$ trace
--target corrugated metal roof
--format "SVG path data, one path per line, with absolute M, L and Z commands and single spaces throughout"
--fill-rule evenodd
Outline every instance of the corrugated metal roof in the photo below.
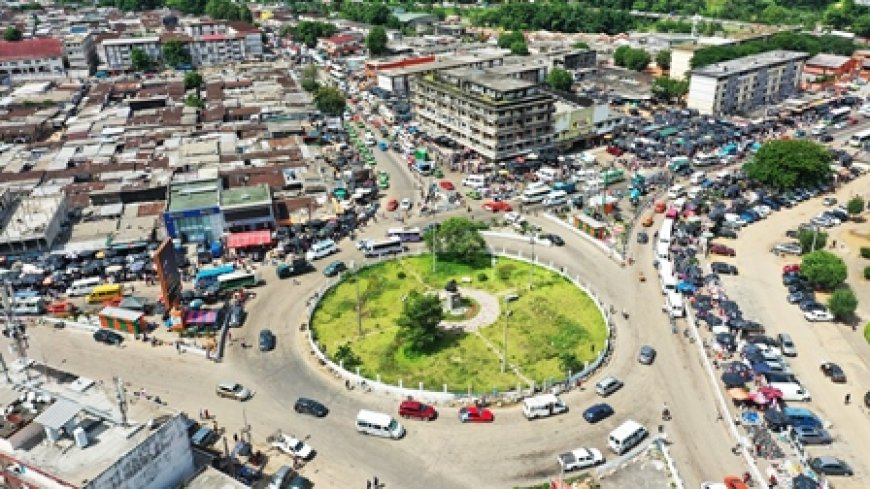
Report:
M 115 318 L 127 321 L 134 321 L 138 320 L 144 316 L 142 312 L 117 307 L 107 306 L 100 311 L 99 315 Z
M 58 430 L 77 415 L 81 410 L 81 406 L 74 402 L 64 399 L 60 399 L 45 410 L 42 414 L 35 418 L 35 422 L 43 426 Z

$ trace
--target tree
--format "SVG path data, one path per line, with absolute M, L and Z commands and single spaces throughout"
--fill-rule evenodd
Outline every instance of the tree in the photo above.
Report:
M 775 140 L 766 142 L 756 154 L 753 160 L 743 166 L 748 178 L 776 188 L 781 191 L 790 190 L 800 186 L 807 186 L 823 182 L 829 178 L 832 171 L 830 167 L 832 159 L 831 153 L 827 147 L 812 141 L 811 140 Z
M 627 54 L 632 49 L 628 46 L 624 45 L 619 47 L 614 51 L 613 55 L 613 59 L 614 65 L 619 66 L 625 66 L 625 61 Z
M 513 44 L 519 42 L 526 43 L 525 38 L 522 32 L 516 31 L 511 32 L 504 32 L 498 36 L 497 45 L 501 48 L 506 49 L 510 49 Z
M 409 293 L 402 305 L 402 311 L 397 321 L 399 328 L 398 337 L 409 353 L 428 353 L 437 343 L 442 331 L 438 327 L 443 318 L 444 314 L 440 300 L 437 295 L 421 294 L 415 290 Z
M 201 87 L 203 80 L 202 76 L 196 71 L 192 71 L 185 74 L 184 79 L 184 85 L 186 90 L 188 90 Z
M 4 40 L 11 42 L 20 41 L 23 37 L 22 33 L 18 28 L 13 26 L 10 26 L 5 29 L 4 34 Z
M 529 55 L 528 46 L 524 41 L 515 41 L 510 47 L 511 54 L 520 56 L 524 56 Z
M 671 50 L 661 50 L 656 54 L 655 61 L 658 66 L 663 70 L 669 70 L 670 66 L 671 54 Z
M 184 104 L 189 107 L 204 108 L 205 104 L 201 97 L 197 94 L 189 94 L 184 100 Z
M 825 248 L 827 243 L 828 234 L 819 230 L 814 231 L 809 229 L 801 229 L 798 234 L 798 239 L 800 243 L 802 255 L 815 251 L 820 250 Z
M 569 72 L 561 68 L 553 68 L 547 76 L 547 84 L 554 90 L 566 92 L 570 91 L 573 84 L 573 77 Z
M 338 363 L 341 364 L 344 369 L 351 371 L 362 364 L 362 362 L 358 355 L 353 350 L 348 342 L 337 347 L 335 354 L 333 356 L 333 360 Z
M 376 56 L 386 53 L 388 40 L 385 28 L 381 26 L 373 26 L 366 38 L 366 46 L 370 54 Z
M 584 49 L 588 50 L 589 49 L 589 45 L 587 43 L 583 42 L 574 42 L 571 47 L 574 49 Z
M 829 310 L 836 318 L 841 320 L 851 318 L 854 314 L 856 310 L 858 301 L 853 291 L 847 287 L 836 289 L 828 300 L 828 306 Z
M 239 10 L 239 20 L 253 25 L 254 20 L 253 15 L 247 5 L 243 5 Z
M 675 80 L 666 76 L 655 77 L 653 82 L 652 89 L 653 94 L 658 98 L 665 101 L 671 101 L 675 99 L 679 99 L 688 94 L 689 82 L 685 80 Z
M 191 65 L 191 56 L 187 49 L 185 43 L 177 39 L 171 39 L 163 43 L 162 48 L 164 64 L 169 67 L 176 68 L 185 65 Z
M 344 94 L 334 87 L 319 87 L 314 93 L 314 102 L 320 112 L 332 116 L 342 116 L 346 108 L 346 100 Z
M 133 48 L 131 51 L 130 57 L 133 70 L 141 72 L 152 70 L 153 65 L 153 60 L 145 51 L 139 48 Z
M 292 39 L 297 42 L 301 42 L 310 48 L 316 47 L 318 39 L 322 37 L 329 37 L 336 33 L 336 26 L 330 23 L 311 21 L 301 21 L 296 26 L 291 29 L 292 35 Z
M 864 211 L 865 205 L 864 199 L 860 196 L 856 195 L 847 202 L 846 209 L 849 214 L 854 217 L 860 214 Z
M 847 276 L 847 269 L 846 265 L 841 258 L 827 251 L 822 250 L 818 250 L 805 255 L 802 260 L 799 274 L 812 284 L 825 290 L 832 290 L 844 282 Z
M 430 230 L 425 236 L 426 243 L 430 251 L 451 260 L 466 263 L 474 263 L 486 253 L 486 243 L 475 223 L 468 219 L 460 217 L 446 219 L 437 230 Z
M 301 77 L 301 85 L 304 90 L 311 93 L 315 93 L 319 89 L 318 76 L 318 67 L 314 64 L 309 64 L 302 68 Z
M 626 53 L 625 60 L 625 67 L 638 72 L 643 71 L 647 68 L 651 61 L 651 55 L 643 49 L 631 49 Z

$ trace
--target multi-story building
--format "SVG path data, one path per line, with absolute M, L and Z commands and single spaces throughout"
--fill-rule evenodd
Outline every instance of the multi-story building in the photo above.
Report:
M 488 161 L 500 161 L 534 152 L 552 146 L 554 98 L 542 89 L 536 83 L 496 74 L 489 70 L 466 68 L 460 68 L 430 73 L 411 81 L 411 97 L 415 118 L 428 134 L 446 136 L 475 151 Z
M 717 115 L 724 114 L 748 113 L 793 96 L 799 91 L 802 69 L 810 54 L 803 52 L 776 50 L 703 67 L 691 71 L 690 85 L 687 100 L 687 107 L 697 109 L 700 113 Z
M 259 29 L 244 22 L 236 22 L 224 23 L 209 21 L 202 21 L 185 25 L 185 33 L 191 38 L 187 42 L 193 65 L 198 66 L 239 62 L 252 57 L 262 56 L 263 52 L 262 38 Z
M 63 48 L 60 40 L 49 38 L 37 38 L 14 42 L 0 41 L 0 82 L 7 81 L 12 83 L 26 81 L 63 79 L 67 76 L 63 61 Z
M 131 52 L 135 49 L 139 49 L 145 52 L 154 62 L 159 62 L 162 58 L 162 54 L 160 38 L 156 37 L 142 37 L 128 38 L 106 39 L 101 42 L 101 47 L 104 53 L 103 56 L 106 62 L 107 67 L 111 70 L 127 70 L 132 68 Z
M 93 36 L 89 33 L 84 33 L 80 34 L 71 34 L 63 38 L 63 51 L 68 64 L 68 72 L 70 77 L 79 78 L 87 78 L 93 74 L 97 63 L 97 56 Z

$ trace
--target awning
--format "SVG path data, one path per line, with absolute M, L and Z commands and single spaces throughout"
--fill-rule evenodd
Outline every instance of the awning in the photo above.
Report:
M 217 319 L 217 311 L 211 310 L 188 310 L 184 317 L 184 324 L 193 325 L 210 325 L 216 323 Z
M 259 231 L 254 231 L 230 234 L 227 239 L 227 248 L 243 248 L 255 246 L 261 246 L 270 244 L 272 239 L 270 230 L 257 230 Z

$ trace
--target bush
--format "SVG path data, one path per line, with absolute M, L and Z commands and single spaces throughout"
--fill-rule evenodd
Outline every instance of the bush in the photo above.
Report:
M 399 271 L 397 274 L 397 279 L 402 280 L 404 280 L 406 277 L 406 273 L 402 271 Z
M 485 273 L 482 272 L 478 274 L 477 278 L 479 282 L 486 282 L 488 279 L 488 275 Z
M 864 277 L 866 280 L 870 280 L 870 266 L 866 266 L 864 269 Z
M 857 299 L 853 291 L 848 288 L 841 288 L 834 291 L 828 301 L 828 307 L 831 313 L 838 319 L 846 319 L 853 316 L 857 307 Z
M 860 250 L 860 254 L 862 258 L 870 259 L 870 247 L 861 247 Z
M 506 281 L 510 280 L 512 274 L 515 268 L 512 264 L 506 264 L 504 265 L 498 266 L 497 271 L 499 277 L 501 281 Z

